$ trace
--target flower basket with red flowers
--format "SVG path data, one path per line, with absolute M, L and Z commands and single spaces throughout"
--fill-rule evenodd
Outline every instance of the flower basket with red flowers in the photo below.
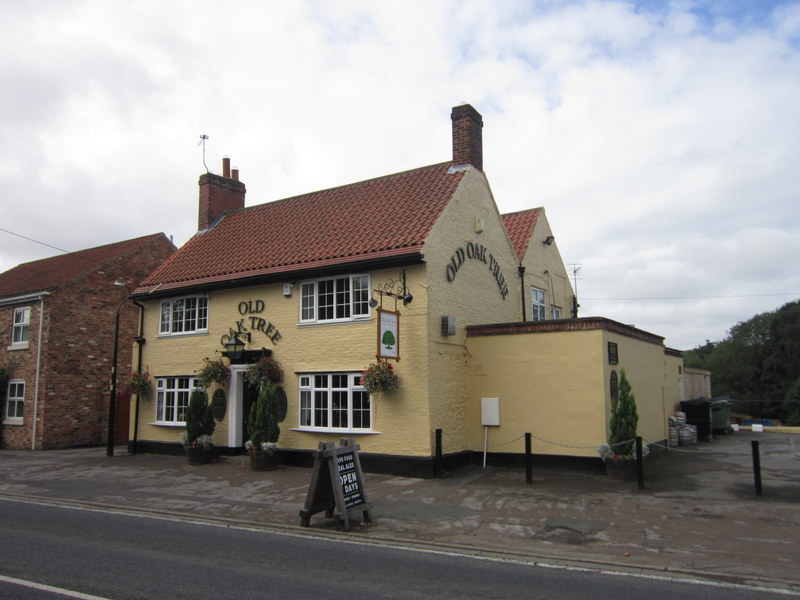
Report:
M 281 382 L 283 378 L 283 374 L 277 361 L 269 357 L 262 357 L 256 362 L 248 366 L 244 373 L 246 379 L 250 385 L 259 388 L 266 383 L 277 383 Z
M 230 370 L 228 366 L 223 363 L 222 359 L 210 359 L 206 357 L 203 365 L 198 372 L 198 378 L 202 386 L 207 389 L 214 383 L 218 385 L 224 385 L 229 381 L 230 375 Z
M 362 373 L 360 383 L 370 394 L 379 393 L 388 393 L 396 390 L 399 386 L 399 380 L 398 375 L 394 374 L 392 365 L 388 362 L 379 362 L 370 364 Z
M 141 401 L 149 398 L 152 390 L 152 384 L 148 372 L 141 373 L 137 372 L 133 372 L 121 382 L 119 387 L 118 396 L 124 399 L 129 397 L 133 394 L 137 394 Z

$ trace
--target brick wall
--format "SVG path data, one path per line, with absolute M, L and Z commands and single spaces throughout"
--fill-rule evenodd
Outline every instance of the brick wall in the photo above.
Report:
M 51 292 L 45 301 L 45 308 L 35 449 L 47 449 L 104 444 L 107 438 L 109 397 L 116 311 L 120 307 L 118 366 L 118 380 L 132 371 L 133 340 L 138 333 L 138 308 L 127 298 L 127 289 L 112 285 L 115 280 L 127 282 L 131 290 L 175 250 L 165 236 L 158 236 L 110 262 Z M 7 348 L 11 333 L 10 321 L 14 307 L 0 307 L 0 363 L 10 355 L 18 362 L 11 377 L 25 379 L 25 412 L 23 425 L 4 425 L 2 433 L 2 446 L 6 448 L 31 449 L 36 379 L 36 360 L 39 319 L 38 302 L 30 303 L 32 309 L 29 350 L 9 352 Z

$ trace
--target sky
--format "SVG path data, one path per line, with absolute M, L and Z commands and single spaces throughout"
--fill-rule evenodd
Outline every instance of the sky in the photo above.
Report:
M 447 161 L 452 157 L 450 109 L 457 104 L 470 103 L 483 115 L 484 170 L 501 214 L 543 205 L 564 262 L 574 275 L 582 316 L 604 316 L 665 337 L 666 346 L 684 351 L 725 337 L 731 326 L 800 297 L 800 1 L 740 0 L 615 1 L 414 0 L 383 2 L 360 0 L 146 0 L 3 0 L 0 23 L 0 272 L 39 259 L 162 231 L 180 247 L 197 231 L 197 178 L 208 169 L 219 174 L 223 156 L 229 156 L 247 187 L 248 206 Z

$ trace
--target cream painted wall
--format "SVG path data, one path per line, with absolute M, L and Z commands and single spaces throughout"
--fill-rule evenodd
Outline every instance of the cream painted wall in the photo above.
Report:
M 424 254 L 428 269 L 427 337 L 430 341 L 427 350 L 427 359 L 430 376 L 428 387 L 430 399 L 430 418 L 427 427 L 432 445 L 435 428 L 443 429 L 443 453 L 457 452 L 467 449 L 467 387 L 466 366 L 468 354 L 465 342 L 466 325 L 506 322 L 518 320 L 519 291 L 515 256 L 484 174 L 471 167 L 465 175 L 453 198 L 433 228 L 425 245 Z M 451 336 L 441 335 L 441 317 L 447 315 L 456 318 L 456 334 Z M 482 224 L 482 231 L 476 231 L 476 220 Z M 497 281 L 502 276 L 503 289 Z
M 525 302 L 525 314 L 526 320 L 531 320 L 532 311 L 531 304 L 531 286 L 546 290 L 546 319 L 551 319 L 551 309 L 554 305 L 561 309 L 561 318 L 568 318 L 572 316 L 572 301 L 573 291 L 569 276 L 555 241 L 549 245 L 544 244 L 544 239 L 553 234 L 548 221 L 544 209 L 541 209 L 533 235 L 522 263 L 525 268 L 524 282 Z M 522 320 L 520 311 L 517 320 Z
M 635 396 L 639 420 L 637 431 L 645 443 L 660 442 L 667 439 L 666 418 L 667 391 L 665 375 L 666 365 L 663 345 L 648 342 L 614 333 L 606 332 L 604 338 L 604 348 L 608 348 L 606 342 L 616 342 L 618 346 L 619 365 L 608 365 L 607 354 L 604 362 L 607 376 L 606 381 L 610 380 L 611 369 L 617 370 L 621 378 L 621 369 L 624 369 Z M 610 385 L 607 385 L 608 405 L 607 415 L 610 422 Z
M 583 331 L 468 337 L 469 358 L 469 448 L 474 451 L 483 451 L 484 430 L 481 424 L 481 397 L 500 397 L 501 427 L 489 427 L 489 452 L 524 453 L 524 440 L 520 438 L 527 432 L 532 434 L 532 452 L 542 454 L 597 457 L 596 446 L 606 440 L 606 391 L 603 356 L 602 331 Z
M 683 356 L 678 356 L 665 352 L 665 392 L 664 413 L 665 427 L 668 427 L 668 417 L 676 412 L 680 410 L 680 402 L 683 391 L 682 386 L 685 369 L 683 366 Z M 668 428 L 665 432 L 665 439 L 668 439 Z
M 524 440 L 518 439 L 527 432 L 532 434 L 533 453 L 589 457 L 598 457 L 596 447 L 607 440 L 611 405 L 610 377 L 613 369 L 620 376 L 623 367 L 635 393 L 639 422 L 638 433 L 648 443 L 666 440 L 666 416 L 672 412 L 666 408 L 678 394 L 677 366 L 683 362 L 680 358 L 667 357 L 661 345 L 597 329 L 467 337 L 469 364 L 468 440 L 471 451 L 482 451 L 484 430 L 481 424 L 481 398 L 500 397 L 501 427 L 489 427 L 489 451 L 519 453 L 524 452 Z M 619 365 L 609 365 L 607 350 L 609 341 L 618 343 Z
M 298 373 L 344 371 L 359 372 L 375 359 L 377 347 L 377 324 L 374 309 L 370 319 L 363 322 L 307 326 L 299 324 L 300 286 L 295 284 L 291 298 L 282 297 L 283 284 L 276 284 L 216 292 L 209 295 L 209 333 L 176 337 L 158 337 L 157 332 L 160 301 L 146 302 L 144 365 L 154 377 L 161 375 L 193 375 L 202 365 L 203 357 L 216 357 L 223 350 L 220 339 L 240 322 L 244 329 L 251 330 L 252 340 L 247 349 L 270 348 L 284 371 L 284 387 L 288 400 L 287 417 L 281 424 L 280 446 L 285 448 L 316 449 L 320 441 L 338 441 L 343 435 L 356 438 L 364 452 L 429 455 L 427 388 L 427 364 L 424 340 L 427 333 L 425 271 L 424 264 L 406 268 L 407 282 L 415 300 L 405 308 L 400 302 L 400 361 L 394 365 L 401 382 L 401 388 L 391 395 L 373 397 L 373 434 L 333 433 L 298 431 L 299 407 Z M 142 403 L 140 410 L 139 440 L 178 441 L 183 428 L 155 425 L 155 393 L 152 398 Z M 263 332 L 252 328 L 251 316 L 273 324 L 281 338 L 273 343 Z M 228 416 L 232 413 L 229 406 L 225 420 L 218 423 L 214 436 L 215 444 L 228 446 Z M 263 313 L 251 315 L 239 313 L 240 302 L 263 300 L 265 307 Z M 390 277 L 396 279 L 401 269 L 371 272 L 373 289 Z M 383 307 L 394 310 L 394 301 L 386 298 Z

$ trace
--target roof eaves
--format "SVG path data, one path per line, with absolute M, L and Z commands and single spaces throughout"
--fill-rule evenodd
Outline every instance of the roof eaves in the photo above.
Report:
M 44 290 L 36 292 L 5 298 L 0 298 L 0 306 L 3 306 L 28 302 L 32 300 L 39 300 L 50 295 L 49 291 Z
M 326 259 L 257 269 L 245 272 L 228 273 L 211 276 L 171 282 L 163 282 L 139 287 L 133 291 L 132 297 L 146 297 L 156 293 L 160 295 L 178 290 L 208 286 L 216 286 L 227 282 L 232 283 L 243 280 L 249 280 L 292 273 L 304 272 L 331 267 L 352 265 L 358 263 L 380 261 L 381 259 L 394 258 L 421 256 L 422 245 L 374 252 L 367 255 L 357 255 L 341 258 Z

